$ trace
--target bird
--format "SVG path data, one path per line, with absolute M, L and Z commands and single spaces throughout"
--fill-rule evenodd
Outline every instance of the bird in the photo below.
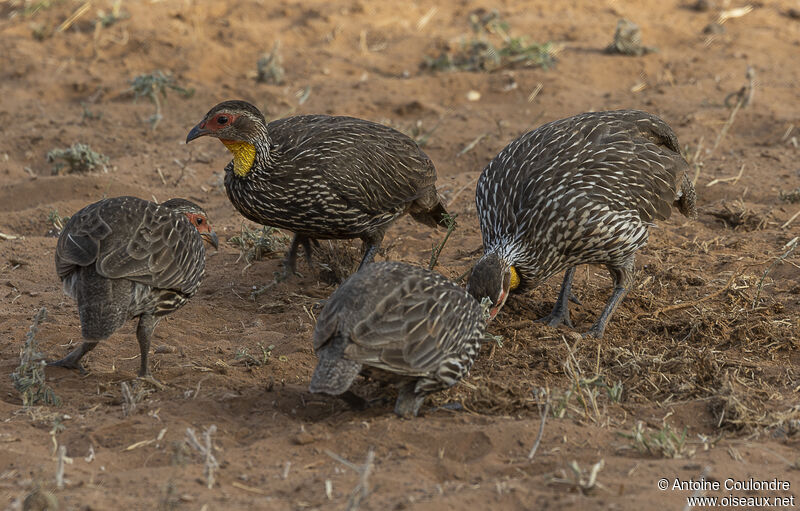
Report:
M 86 372 L 80 362 L 85 354 L 94 349 L 100 341 L 108 338 L 129 319 L 139 318 L 136 333 L 141 355 L 138 377 L 161 386 L 151 374 L 148 363 L 148 355 L 152 334 L 160 318 L 180 308 L 197 292 L 205 273 L 205 241 L 218 248 L 218 239 L 208 222 L 207 214 L 200 206 L 186 199 L 174 198 L 160 204 L 130 196 L 102 199 L 85 207 L 68 219 L 56 244 L 55 265 L 65 293 L 76 301 L 80 319 L 83 343 L 63 358 L 47 364 Z
M 311 241 L 318 245 L 317 239 L 362 239 L 365 251 L 358 269 L 372 262 L 390 224 L 406 212 L 419 222 L 431 227 L 444 224 L 447 212 L 436 190 L 436 170 L 431 160 L 412 139 L 396 130 L 378 123 L 346 116 L 300 115 L 267 122 L 259 109 L 246 101 L 230 100 L 215 105 L 187 135 L 186 142 L 205 136 L 217 137 L 234 156 L 225 168 L 225 188 L 230 201 L 245 218 L 260 224 L 292 231 L 294 236 L 284 262 L 284 274 L 295 273 L 298 248 L 302 244 L 307 261 L 311 264 Z
M 357 376 L 362 372 L 372 378 L 397 385 L 399 390 L 394 412 L 401 417 L 416 416 L 427 395 L 451 387 L 467 374 L 485 337 L 486 320 L 481 305 L 462 288 L 438 273 L 404 263 L 387 261 L 373 263 L 353 274 L 331 295 L 319 315 L 313 335 L 313 345 L 319 360 L 310 383 L 310 392 L 344 397 Z
M 649 232 L 655 221 L 670 218 L 673 206 L 690 219 L 697 217 L 695 188 L 688 176 L 688 164 L 681 154 L 677 137 L 671 128 L 657 116 L 635 110 L 616 110 L 584 113 L 545 124 L 509 143 L 482 171 L 476 187 L 476 203 L 485 253 L 472 268 L 466 289 L 477 298 L 488 297 L 493 302 L 489 311 L 492 318 L 500 311 L 511 291 L 532 289 L 554 275 L 565 272 L 559 296 L 551 313 L 540 320 L 554 327 L 563 323 L 572 328 L 567 301 L 579 302 L 571 288 L 576 266 L 583 264 L 604 264 L 612 275 L 614 289 L 600 316 L 585 335 L 602 338 L 609 319 L 633 282 L 635 253 L 647 243 Z

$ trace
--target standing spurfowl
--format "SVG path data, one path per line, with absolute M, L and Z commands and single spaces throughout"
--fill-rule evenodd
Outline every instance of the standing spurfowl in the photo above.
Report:
M 442 221 L 446 211 L 435 189 L 436 173 L 433 163 L 409 137 L 384 125 L 356 118 L 321 115 L 295 116 L 266 123 L 264 116 L 255 106 L 243 101 L 225 101 L 212 108 L 187 136 L 186 143 L 205 135 L 217 137 L 234 156 L 225 169 L 225 185 L 228 197 L 239 212 L 254 222 L 293 231 L 295 235 L 285 261 L 285 270 L 294 274 L 298 247 L 302 244 L 309 262 L 311 253 L 310 240 L 361 238 L 366 248 L 359 269 L 372 261 L 391 222 L 406 212 L 423 224 L 435 226 Z
M 66 224 L 57 242 L 55 259 L 57 274 L 63 282 L 64 292 L 77 301 L 84 342 L 64 358 L 49 364 L 83 371 L 80 359 L 130 319 L 138 317 L 137 337 L 141 354 L 140 377 L 156 382 L 149 372 L 148 354 L 152 333 L 161 316 L 171 313 L 185 304 L 196 292 L 204 275 L 205 261 L 204 240 L 218 247 L 217 235 L 211 230 L 204 210 L 188 200 L 175 198 L 159 204 L 133 197 L 125 196 L 98 201 L 84 208 L 73 215 Z
M 400 384 L 395 413 L 403 417 L 416 416 L 423 401 L 428 394 L 450 387 L 467 374 L 484 338 L 485 323 L 481 306 L 461 288 L 439 274 L 403 263 L 383 262 L 369 265 L 349 278 L 331 295 L 318 318 L 313 338 L 319 360 L 310 385 L 310 392 L 337 395 L 345 393 L 362 370 L 372 377 Z
M 614 290 L 600 317 L 587 333 L 601 338 L 608 320 L 632 283 L 635 252 L 647 243 L 649 227 L 657 220 L 668 219 L 673 205 L 688 217 L 696 217 L 695 190 L 687 175 L 688 164 L 681 155 L 676 135 L 660 118 L 640 111 L 623 110 L 587 113 L 548 123 L 510 143 L 484 169 L 478 181 L 476 197 L 485 255 L 474 265 L 467 289 L 476 297 L 488 296 L 493 300 L 492 316 L 498 313 L 512 289 L 531 289 L 559 272 L 567 270 L 559 296 L 551 315 L 542 319 L 553 327 L 563 323 L 571 327 L 567 300 L 578 301 L 570 291 L 575 268 L 578 264 L 605 264 L 613 278 Z

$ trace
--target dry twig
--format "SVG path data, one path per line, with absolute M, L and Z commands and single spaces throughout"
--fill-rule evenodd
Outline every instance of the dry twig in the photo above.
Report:
M 203 431 L 203 443 L 201 444 L 192 428 L 187 428 L 185 442 L 199 452 L 204 459 L 204 472 L 207 482 L 207 486 L 210 490 L 213 486 L 215 481 L 215 471 L 219 468 L 219 464 L 213 453 L 213 448 L 211 436 L 215 433 L 217 429 L 215 425 L 212 425 Z
M 325 451 L 330 457 L 355 471 L 359 474 L 359 482 L 353 490 L 350 495 L 347 508 L 348 511 L 352 511 L 356 510 L 361 502 L 368 496 L 369 492 L 368 478 L 373 470 L 374 455 L 374 451 L 371 447 L 368 451 L 366 459 L 363 465 L 359 466 L 352 463 L 333 452 L 328 450 Z

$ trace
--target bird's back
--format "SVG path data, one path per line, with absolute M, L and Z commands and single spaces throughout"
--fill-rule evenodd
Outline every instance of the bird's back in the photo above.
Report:
M 57 273 L 64 283 L 65 292 L 77 300 L 84 329 L 115 330 L 125 319 L 147 312 L 165 314 L 182 305 L 197 289 L 204 273 L 204 248 L 200 236 L 185 216 L 151 202 L 132 197 L 118 197 L 99 201 L 84 208 L 73 215 L 67 223 L 58 240 L 55 258 Z
M 512 142 L 487 165 L 479 179 L 476 196 L 485 248 L 489 249 L 504 244 L 530 254 L 531 258 L 547 258 L 549 251 L 588 250 L 585 243 L 570 243 L 570 238 L 599 240 L 606 233 L 608 237 L 634 235 L 615 231 L 609 222 L 621 221 L 633 226 L 638 233 L 656 220 L 669 218 L 672 206 L 678 206 L 685 214 L 692 214 L 694 206 L 694 188 L 685 176 L 689 166 L 680 153 L 677 138 L 669 126 L 656 116 L 633 110 L 586 113 L 546 124 Z M 634 244 L 642 243 L 641 234 L 635 234 Z M 594 246 L 594 250 L 602 252 L 604 247 Z
M 401 263 L 383 262 L 369 265 L 352 276 L 332 295 L 318 319 L 314 335 L 314 346 L 317 351 L 323 349 L 329 341 L 338 337 L 345 337 L 348 342 L 343 355 L 350 360 L 391 372 L 412 376 L 428 375 L 441 369 L 449 361 L 457 362 L 466 357 L 471 362 L 482 340 L 484 324 L 480 305 L 461 288 L 442 276 L 424 269 Z
M 435 189 L 436 171 L 430 159 L 409 137 L 385 125 L 351 117 L 319 115 L 300 115 L 270 122 L 267 126 L 271 146 L 269 158 L 256 162 L 251 174 L 240 179 L 230 171 L 226 173 L 226 186 L 229 196 L 240 211 L 253 220 L 322 237 L 356 237 L 358 233 L 387 223 L 407 210 L 412 202 L 421 199 L 430 201 L 437 197 Z

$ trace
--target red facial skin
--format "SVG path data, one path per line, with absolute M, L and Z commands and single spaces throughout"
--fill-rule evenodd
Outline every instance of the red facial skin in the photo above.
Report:
M 212 229 L 207 220 L 203 215 L 192 213 L 186 213 L 186 215 L 189 220 L 196 228 L 200 233 L 211 233 Z
M 205 121 L 200 124 L 200 128 L 208 130 L 212 132 L 216 131 L 225 127 L 232 125 L 238 117 L 238 115 L 220 112 L 208 121 Z

